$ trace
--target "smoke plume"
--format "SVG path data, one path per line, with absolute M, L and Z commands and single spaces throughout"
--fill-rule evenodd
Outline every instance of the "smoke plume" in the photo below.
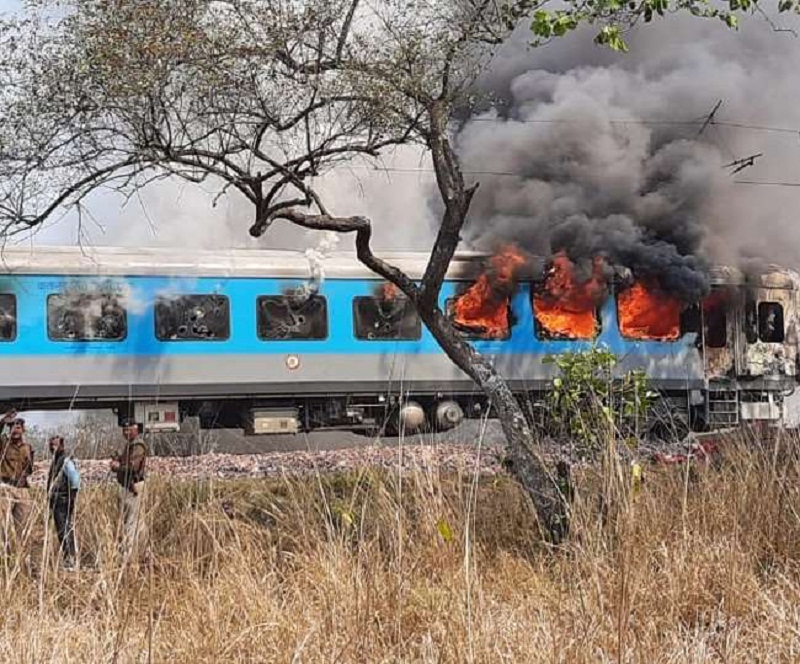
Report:
M 793 72 L 800 63 L 799 41 L 753 17 L 742 34 L 704 22 L 676 19 L 634 33 L 629 54 L 618 56 L 591 46 L 591 34 L 579 33 L 558 44 L 530 51 L 513 41 L 479 83 L 492 102 L 477 110 L 460 128 L 457 143 L 465 170 L 481 181 L 464 234 L 469 245 L 488 250 L 512 240 L 531 253 L 548 256 L 563 251 L 589 273 L 595 255 L 690 302 L 707 292 L 707 269 L 712 261 L 748 265 L 753 258 L 795 264 L 800 234 L 789 226 L 792 215 L 784 191 L 776 198 L 775 187 L 748 185 L 740 181 L 800 180 L 800 89 Z M 734 175 L 726 164 L 762 152 L 751 166 Z M 793 136 L 756 127 L 799 127 Z M 704 121 L 720 99 L 722 103 L 705 128 Z

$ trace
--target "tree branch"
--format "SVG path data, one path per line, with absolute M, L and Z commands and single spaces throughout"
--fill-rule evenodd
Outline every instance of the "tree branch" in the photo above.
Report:
M 108 181 L 110 176 L 128 167 L 142 164 L 138 158 L 131 158 L 122 162 L 117 163 L 93 171 L 86 176 L 77 180 L 60 191 L 43 211 L 34 215 L 18 214 L 15 219 L 10 220 L 11 223 L 19 223 L 28 228 L 32 228 L 41 224 L 45 221 L 60 207 L 77 194 L 80 194 L 79 199 L 88 194 L 87 187 L 92 190 L 104 182 Z
M 277 219 L 283 219 L 297 225 L 311 230 L 330 231 L 341 233 L 356 233 L 356 250 L 358 258 L 369 269 L 398 286 L 413 302 L 417 302 L 419 290 L 416 284 L 403 271 L 375 256 L 370 246 L 372 231 L 371 221 L 364 216 L 336 217 L 325 214 L 319 215 L 307 214 L 294 209 L 276 211 L 269 223 Z M 250 230 L 251 235 L 257 237 L 261 236 L 268 226 L 261 227 L 255 224 Z
M 466 189 L 457 157 L 454 153 L 447 137 L 447 112 L 443 102 L 437 101 L 432 105 L 429 141 L 437 182 L 446 209 L 420 285 L 420 298 L 423 303 L 429 304 L 437 301 L 448 268 L 460 241 L 460 232 L 465 222 L 471 201 L 477 188 L 477 184 Z

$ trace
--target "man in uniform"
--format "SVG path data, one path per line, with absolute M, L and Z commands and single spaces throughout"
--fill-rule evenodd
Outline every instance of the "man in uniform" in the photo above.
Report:
M 18 539 L 22 538 L 29 521 L 31 510 L 31 502 L 28 490 L 29 486 L 28 478 L 33 472 L 34 455 L 31 446 L 24 441 L 25 420 L 17 416 L 15 411 L 10 411 L 0 418 L 3 431 L 0 437 L 0 498 L 2 505 L 4 544 L 8 552 L 10 523 L 13 519 L 15 534 Z
M 119 453 L 112 460 L 110 466 L 120 486 L 120 508 L 122 519 L 122 550 L 126 560 L 136 555 L 136 549 L 145 546 L 146 530 L 144 515 L 144 489 L 145 467 L 148 449 L 145 444 L 138 438 L 139 432 L 138 426 L 132 418 L 125 418 L 122 422 L 122 431 L 125 441 Z
M 75 463 L 71 456 L 65 453 L 64 438 L 60 436 L 52 436 L 49 441 L 49 447 L 53 457 L 48 475 L 47 488 L 50 510 L 53 516 L 59 542 L 64 568 L 69 570 L 74 568 L 76 552 L 74 532 L 74 515 L 77 496 L 80 485 L 80 477 Z

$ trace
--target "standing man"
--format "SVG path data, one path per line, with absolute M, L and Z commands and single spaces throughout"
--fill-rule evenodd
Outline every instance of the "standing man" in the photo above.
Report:
M 48 475 L 47 486 L 50 510 L 53 516 L 59 542 L 64 568 L 70 570 L 74 568 L 76 553 L 74 530 L 74 514 L 77 496 L 80 485 L 80 476 L 73 458 L 65 453 L 64 440 L 63 436 L 52 436 L 49 441 L 49 447 L 53 456 Z
M 139 432 L 137 423 L 132 418 L 125 418 L 122 422 L 122 431 L 125 441 L 119 453 L 112 459 L 110 467 L 115 474 L 120 487 L 120 507 L 123 523 L 122 550 L 126 560 L 136 553 L 136 549 L 144 545 L 146 537 L 146 528 L 144 516 L 144 489 L 145 467 L 148 450 L 145 444 L 138 438 Z
M 34 454 L 30 445 L 24 441 L 25 419 L 16 416 L 16 411 L 9 411 L 0 420 L 3 430 L 0 436 L 0 499 L 3 505 L 3 530 L 6 535 L 4 544 L 8 551 L 9 521 L 13 520 L 16 538 L 21 539 L 28 525 L 31 511 L 31 502 L 28 490 L 29 486 L 28 478 L 33 473 Z

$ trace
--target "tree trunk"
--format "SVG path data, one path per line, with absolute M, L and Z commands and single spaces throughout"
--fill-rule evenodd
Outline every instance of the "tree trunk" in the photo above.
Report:
M 568 505 L 566 497 L 570 492 L 568 475 L 559 477 L 550 470 L 557 464 L 547 462 L 534 447 L 534 436 L 521 407 L 504 378 L 497 373 L 491 364 L 463 339 L 438 306 L 437 301 L 447 270 L 460 240 L 460 235 L 477 185 L 466 187 L 457 156 L 448 139 L 450 108 L 444 99 L 433 101 L 428 108 L 432 125 L 426 140 L 431 151 L 437 183 L 445 208 L 443 217 L 415 304 L 421 318 L 451 360 L 476 382 L 492 403 L 507 440 L 507 468 L 530 497 L 538 515 L 540 527 L 553 543 L 559 543 L 568 531 Z
M 519 483 L 530 498 L 537 513 L 542 534 L 555 544 L 560 543 L 569 532 L 569 506 L 567 498 L 570 491 L 568 474 L 561 468 L 558 474 L 549 469 L 555 467 L 555 463 L 546 461 L 535 448 L 534 435 L 521 407 L 504 378 L 498 373 L 487 359 L 465 342 L 438 307 L 432 311 L 420 311 L 420 316 L 441 347 L 454 363 L 472 378 L 490 400 L 504 433 L 507 444 L 506 468 Z
M 551 472 L 555 465 L 542 458 L 535 446 L 533 433 L 518 402 L 503 377 L 499 375 L 485 357 L 476 352 L 461 336 L 439 307 L 437 301 L 446 272 L 458 241 L 458 231 L 461 227 L 470 195 L 466 194 L 466 200 L 459 209 L 446 215 L 421 286 L 417 286 L 406 274 L 375 256 L 370 248 L 371 222 L 363 217 L 336 218 L 326 214 L 311 215 L 295 210 L 280 211 L 277 216 L 309 229 L 356 233 L 356 249 L 360 261 L 377 274 L 392 282 L 413 301 L 421 319 L 450 359 L 474 381 L 491 401 L 506 437 L 508 454 L 507 465 L 509 471 L 530 497 L 536 510 L 543 533 L 554 543 L 559 543 L 568 532 L 568 476 Z

